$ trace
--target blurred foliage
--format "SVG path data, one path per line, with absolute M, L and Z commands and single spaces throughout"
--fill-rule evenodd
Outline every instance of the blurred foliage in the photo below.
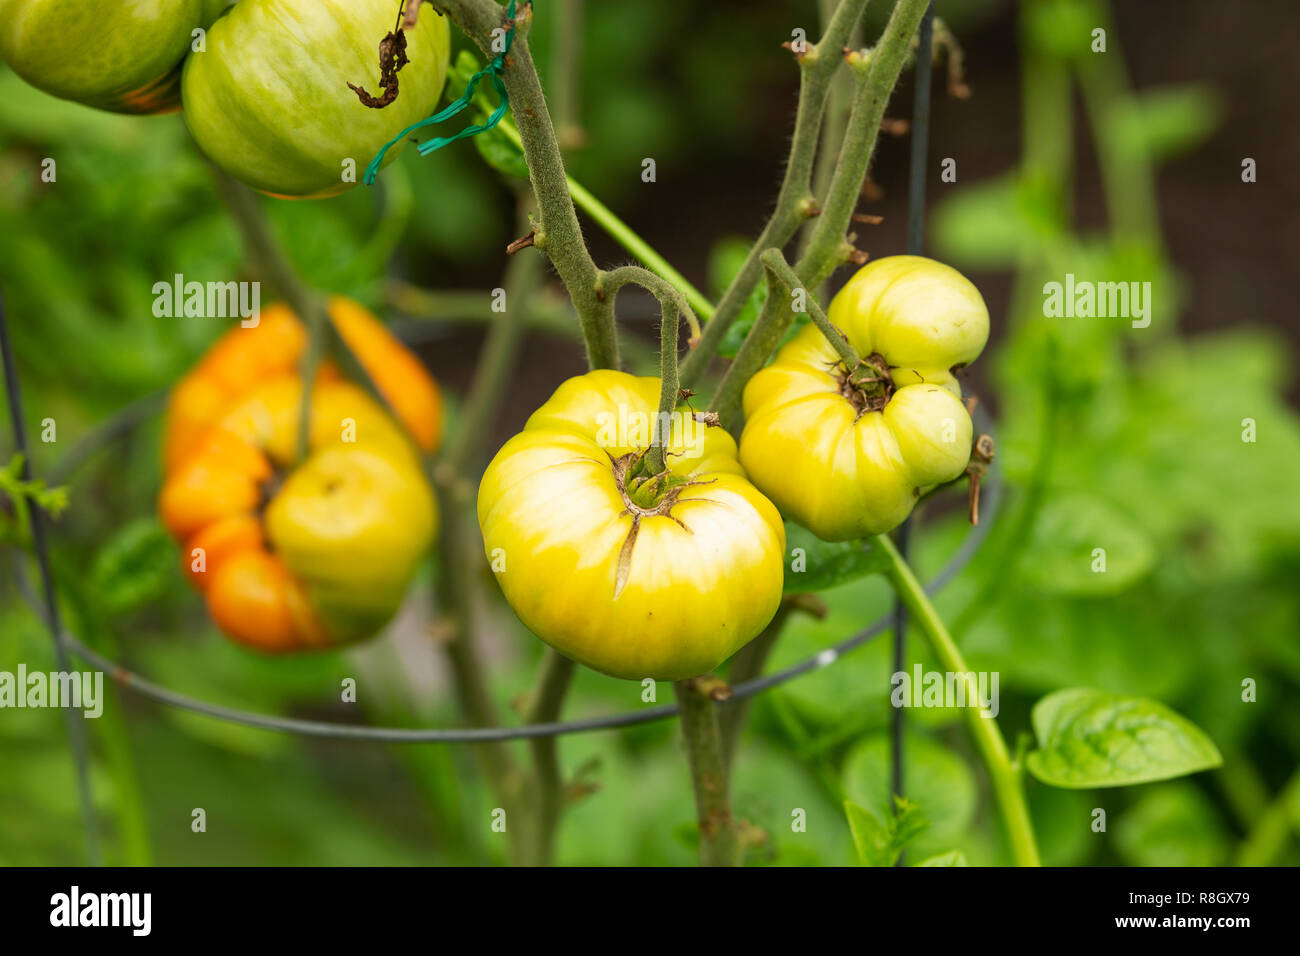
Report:
M 951 186 L 929 220 L 937 254 L 969 273 L 1014 273 L 1018 290 L 989 353 L 1005 503 L 975 561 L 938 598 L 973 668 L 1001 673 L 1001 723 L 1013 745 L 1041 696 L 1068 686 L 1157 699 L 1204 729 L 1224 758 L 1221 771 L 1124 789 L 1061 790 L 1026 781 L 1044 861 L 1053 864 L 1221 864 L 1233 861 L 1300 762 L 1300 590 L 1300 418 L 1283 400 L 1294 358 L 1267 328 L 1180 335 L 1178 305 L 1196 290 L 1167 258 L 1158 231 L 1074 228 L 1065 173 L 1028 162 L 990 181 Z M 178 117 L 120 118 L 55 100 L 0 71 L 0 257 L 32 425 L 55 417 L 60 441 L 36 446 L 34 466 L 41 475 L 84 433 L 128 401 L 169 385 L 223 329 L 207 319 L 153 317 L 151 286 L 172 276 L 244 279 L 241 244 Z M 488 824 L 494 803 L 468 748 L 376 746 L 299 739 L 227 725 L 109 690 L 104 717 L 92 722 L 93 781 L 110 863 L 501 863 L 506 848 Z M 53 540 L 63 613 L 73 633 L 160 683 L 220 704 L 323 719 L 434 727 L 459 722 L 442 654 L 426 634 L 427 592 L 387 636 L 355 650 L 281 659 L 258 656 L 219 638 L 182 578 L 178 555 L 152 517 L 158 470 L 158 422 L 151 422 L 77 470 Z M 749 853 L 755 865 L 854 864 L 860 847 L 922 865 L 988 864 L 1009 859 L 986 781 L 955 710 L 908 711 L 908 822 L 901 826 L 887 791 L 890 654 L 886 636 L 755 700 L 732 782 L 737 814 L 764 835 Z M 791 29 L 781 5 L 587 3 L 579 72 L 581 142 L 566 156 L 573 175 L 616 210 L 634 199 L 642 157 L 655 157 L 661 182 L 684 186 L 703 167 L 717 173 L 697 194 L 726 190 L 728 171 L 702 161 L 783 126 L 794 72 L 775 48 Z M 292 259 L 312 283 L 380 306 L 385 275 L 444 290 L 495 286 L 514 227 L 512 190 L 474 148 L 462 143 L 422 159 L 408 148 L 371 188 L 326 201 L 265 204 Z M 559 863 L 678 865 L 694 860 L 694 808 L 675 724 L 664 722 L 563 740 L 562 763 L 583 782 L 558 831 Z M 74 781 L 58 713 L 7 709 L 0 720 L 0 863 L 72 863 L 83 859 Z M 1088 123 L 1101 123 L 1128 176 L 1199 146 L 1223 114 L 1213 90 L 1192 85 L 1130 93 L 1114 85 L 1089 88 Z M 769 667 L 801 662 L 889 612 L 892 601 L 867 552 L 805 540 L 812 589 L 821 589 L 825 618 L 794 612 Z M 1044 318 L 1040 288 L 1063 275 L 1153 282 L 1155 309 L 1147 330 L 1123 320 Z M 1029 2 L 1024 40 L 1039 56 L 1032 69 L 1074 69 L 1083 59 L 1072 24 L 1106 22 L 1104 5 L 1076 0 Z M 53 668 L 49 637 L 7 573 L 0 582 L 0 670 Z M 540 647 L 511 616 L 490 607 L 493 697 L 511 702 L 526 690 Z M 920 515 L 913 554 L 923 577 L 938 570 L 969 532 L 957 492 Z M 588 716 L 645 707 L 640 687 L 580 670 L 565 716 Z M 1287 805 L 1279 835 L 1254 835 L 1254 859 L 1297 864 L 1300 815 Z M 722 227 L 707 269 L 716 296 L 747 250 Z M 952 1 L 943 16 L 958 35 L 1006 12 L 998 4 Z M 553 20 L 539 3 L 533 42 L 548 87 Z M 343 703 L 337 690 L 349 676 L 359 683 L 358 703 Z M 916 639 L 907 663 L 936 667 Z M 1242 703 L 1242 679 L 1257 681 L 1257 703 Z M 1108 831 L 1092 831 L 1093 809 L 1108 811 Z M 207 833 L 191 831 L 193 809 L 207 812 Z M 1092 571 L 1094 548 L 1106 549 L 1106 573 Z M 39 178 L 45 158 L 55 160 L 56 182 Z M 889 6 L 871 4 L 871 35 Z M 757 314 L 759 291 L 737 327 Z

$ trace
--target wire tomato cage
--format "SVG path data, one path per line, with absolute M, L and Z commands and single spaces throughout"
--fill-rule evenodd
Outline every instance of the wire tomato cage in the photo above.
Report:
M 215 704 L 157 683 L 93 649 L 63 625 L 49 556 L 47 518 L 39 506 L 31 505 L 31 545 L 39 568 L 41 592 L 38 596 L 29 577 L 22 552 L 15 550 L 14 571 L 19 591 L 50 631 L 59 668 L 67 672 L 71 654 L 107 674 L 118 686 L 157 703 L 244 726 L 299 736 L 380 743 L 437 744 L 504 742 L 616 729 L 668 719 L 680 714 L 676 703 L 581 719 L 508 726 L 441 728 L 386 727 L 284 717 Z M 932 2 L 920 24 L 909 177 L 908 252 L 920 253 L 925 202 L 924 169 L 929 113 L 929 72 L 934 9 Z M 899 657 L 905 620 L 899 604 L 894 609 L 847 638 L 791 666 L 732 685 L 730 698 L 719 702 L 721 706 L 751 698 L 826 667 L 890 629 L 895 633 L 895 660 Z M 164 409 L 166 394 L 160 391 L 129 403 L 82 437 L 48 472 L 52 483 L 62 483 L 98 452 L 130 434 Z M 986 539 L 1000 509 L 1003 493 L 1001 469 L 995 461 L 982 482 L 981 519 L 924 589 L 930 595 L 940 592 L 971 560 Z M 32 467 L 16 359 L 9 332 L 3 295 L 0 290 L 0 343 L 15 451 L 23 456 L 22 479 L 32 480 Z M 85 730 L 69 709 L 65 711 L 93 864 L 99 861 L 91 798 Z M 902 713 L 895 710 L 894 791 L 901 792 L 902 748 L 897 745 Z M 982 405 L 972 413 L 977 431 L 992 435 L 994 422 Z M 905 547 L 911 518 L 900 529 L 900 544 Z

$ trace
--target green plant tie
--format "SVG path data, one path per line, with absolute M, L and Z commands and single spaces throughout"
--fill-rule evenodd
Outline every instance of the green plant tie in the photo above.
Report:
M 470 77 L 463 95 L 439 112 L 406 128 L 381 148 L 366 168 L 364 179 L 365 185 L 373 185 L 387 152 L 415 130 L 442 122 L 460 113 L 468 107 L 481 79 L 489 75 L 499 98 L 499 104 L 484 123 L 471 125 L 450 136 L 433 138 L 417 145 L 417 150 L 422 157 L 453 142 L 493 129 L 504 115 L 508 107 L 508 98 L 501 76 L 505 57 L 510 51 L 515 31 L 514 20 L 517 0 L 510 0 L 507 10 L 511 25 L 505 35 L 503 50 L 481 69 Z

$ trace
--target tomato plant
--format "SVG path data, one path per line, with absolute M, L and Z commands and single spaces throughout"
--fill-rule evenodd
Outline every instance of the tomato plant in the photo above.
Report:
M 1 1 L 0 50 L 18 75 L 0 74 L 0 203 L 5 381 L 17 425 L 14 456 L 0 463 L 0 538 L 36 611 L 0 606 L 0 655 L 20 661 L 80 654 L 123 686 L 203 718 L 106 705 L 79 767 L 83 813 L 111 862 L 242 862 L 264 846 L 176 839 L 163 825 L 204 780 L 221 780 L 222 826 L 273 832 L 288 862 L 380 862 L 930 866 L 1294 861 L 1295 748 L 1287 733 L 1294 650 L 1300 425 L 1285 399 L 1287 359 L 1273 338 L 1237 330 L 1180 337 L 1174 325 L 1205 270 L 1175 269 L 1152 191 L 1155 164 L 1213 130 L 1212 95 L 1196 87 L 1131 91 L 1119 51 L 1086 50 L 1089 25 L 1116 34 L 1101 0 L 1024 0 L 1014 14 L 918 0 L 822 2 L 820 29 L 773 5 L 746 8 L 479 0 L 86 5 Z M 31 807 L 26 780 L 63 779 L 52 731 L 0 720 L 0 737 L 36 769 L 0 778 L 0 800 L 63 839 L 74 800 Z M 936 57 L 954 99 L 966 98 L 959 33 L 984 72 L 981 15 L 1019 46 L 1022 84 L 977 82 L 981 99 L 944 108 L 930 149 L 928 84 Z M 264 729 L 405 746 L 392 774 L 357 774 L 356 750 L 295 761 L 294 739 Z M 1063 281 L 1133 306 L 1132 315 L 1046 308 L 1040 298 Z M 38 859 L 45 837 L 0 827 L 0 858 Z M 192 308 L 149 309 L 148 290 L 207 285 Z M 213 304 L 247 284 L 274 303 L 243 315 Z M 1099 162 L 1075 161 L 1075 93 Z M 795 103 L 790 139 L 773 148 L 772 103 Z M 1107 213 L 1075 225 L 1071 200 L 1097 190 Z M 1019 139 L 994 109 L 1004 90 L 1026 114 Z M 188 767 L 141 788 L 133 760 Z M 973 149 L 1011 168 L 974 184 Z M 180 106 L 184 116 L 157 121 L 109 114 Z

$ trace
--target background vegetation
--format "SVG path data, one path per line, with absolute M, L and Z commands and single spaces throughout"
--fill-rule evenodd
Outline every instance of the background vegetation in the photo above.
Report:
M 929 169 L 955 157 L 957 183 L 930 182 L 929 253 L 967 271 L 987 295 L 996 331 L 972 379 L 983 403 L 994 410 L 1007 501 L 978 557 L 937 602 L 974 668 L 1001 672 L 1001 722 L 1011 735 L 1028 728 L 1031 702 L 1055 688 L 1082 685 L 1159 698 L 1203 727 L 1225 755 L 1222 770 L 1169 783 L 1090 793 L 1026 785 L 1047 864 L 1300 863 L 1300 588 L 1300 420 L 1295 410 L 1296 315 L 1281 263 L 1295 258 L 1294 187 L 1279 180 L 1290 128 L 1279 121 L 1296 69 L 1279 42 L 1297 16 L 1282 3 L 1246 24 L 1221 4 L 1027 0 L 1023 4 L 945 0 L 938 11 L 964 46 L 972 99 L 945 98 L 940 57 Z M 174 381 L 223 329 L 214 320 L 153 317 L 151 285 L 169 277 L 247 277 L 239 235 L 178 117 L 122 118 L 52 99 L 0 72 L 0 266 L 31 422 L 56 418 L 59 441 L 37 448 L 37 473 L 50 476 L 97 421 Z M 465 747 L 363 745 L 292 738 L 215 722 L 111 690 L 103 718 L 91 722 L 94 787 L 110 863 L 475 863 L 504 860 L 505 842 L 488 827 L 493 801 Z M 742 239 L 761 226 L 780 174 L 797 76 L 781 43 L 798 24 L 817 35 L 817 4 L 587 2 L 568 139 L 571 171 L 709 294 L 717 294 Z M 219 637 L 180 574 L 178 554 L 154 518 L 160 423 L 155 419 L 65 475 L 71 504 L 55 525 L 55 564 L 70 630 L 159 682 L 210 700 L 265 712 L 415 726 L 454 726 L 459 720 L 438 635 L 423 628 L 433 596 L 426 585 L 388 634 L 358 649 L 277 660 L 248 653 Z M 328 201 L 268 204 L 277 232 L 306 279 L 374 306 L 420 349 L 453 400 L 465 390 L 516 227 L 515 193 L 467 141 L 422 160 L 408 149 L 380 183 Z M 887 791 L 890 649 L 883 639 L 758 699 L 732 782 L 736 814 L 767 834 L 750 860 L 785 865 L 854 862 L 843 800 L 882 811 Z M 675 722 L 563 739 L 560 759 L 576 785 L 556 843 L 559 863 L 680 865 L 694 861 L 694 812 Z M 0 863 L 79 863 L 85 854 L 72 767 L 59 714 L 44 709 L 0 712 Z M 908 849 L 917 858 L 958 848 L 975 864 L 1008 859 L 986 784 L 954 712 L 910 711 L 908 792 L 931 824 Z M 556 289 L 534 292 L 541 316 L 488 447 L 495 449 L 563 376 L 584 370 L 575 329 L 565 332 Z M 1125 320 L 1043 318 L 1039 289 L 1064 275 L 1153 282 L 1152 326 L 1134 331 Z M 886 583 L 865 577 L 825 593 L 826 617 L 794 616 L 771 665 L 791 664 L 849 635 L 890 607 Z M 858 243 L 878 257 L 903 250 L 907 142 L 883 142 L 864 210 L 885 215 Z M 49 638 L 6 574 L 0 582 L 0 670 L 53 668 Z M 496 602 L 488 650 L 494 698 L 508 702 L 524 692 L 542 647 Z M 933 573 L 969 532 L 957 494 L 924 509 L 914 541 L 918 568 Z M 581 670 L 566 717 L 642 708 L 640 687 Z M 552 0 L 540 2 L 532 41 L 544 78 L 553 54 Z M 649 338 L 657 307 L 627 294 L 619 318 Z M 628 258 L 588 224 L 598 262 Z M 1106 575 L 1091 574 L 1088 556 L 1099 545 L 1111 556 Z M 358 678 L 358 703 L 337 702 L 342 678 Z M 910 80 L 905 79 L 890 114 L 910 114 Z M 1108 53 L 1090 53 L 1089 31 L 1108 29 Z M 631 368 L 649 373 L 654 354 L 628 349 Z M 1260 182 L 1241 182 L 1241 159 L 1258 160 Z M 1108 810 L 1108 832 L 1090 831 L 1092 807 Z M 57 159 L 57 183 L 39 181 L 42 158 Z M 807 833 L 790 832 L 793 807 L 808 811 Z M 190 831 L 192 808 L 207 810 L 208 833 Z M 1242 679 L 1258 682 L 1258 702 L 1241 703 Z M 639 178 L 645 156 L 657 160 L 657 182 Z M 1242 442 L 1244 418 L 1256 421 L 1257 441 Z M 888 10 L 870 9 L 872 36 Z

